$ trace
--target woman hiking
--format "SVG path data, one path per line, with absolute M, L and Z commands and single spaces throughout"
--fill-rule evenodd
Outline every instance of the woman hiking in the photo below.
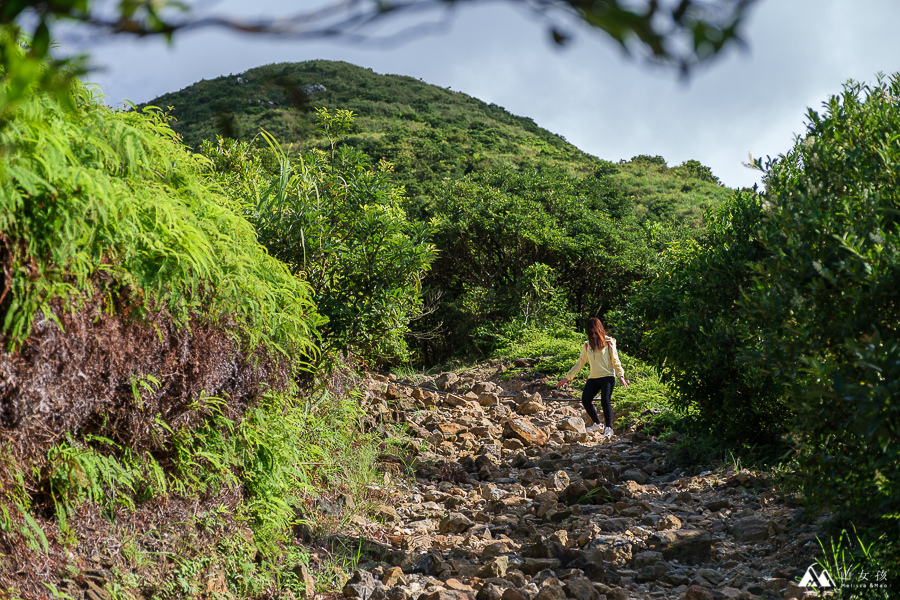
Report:
M 590 364 L 589 378 L 584 387 L 581 400 L 584 408 L 593 421 L 592 425 L 586 428 L 587 432 L 600 428 L 600 420 L 594 404 L 594 399 L 599 392 L 604 415 L 605 428 L 602 435 L 609 436 L 615 435 L 612 428 L 613 418 L 611 397 L 617 376 L 622 385 L 627 388 L 630 384 L 625 380 L 624 372 L 616 350 L 616 340 L 608 336 L 599 318 L 593 317 L 587 321 L 586 330 L 588 340 L 582 347 L 577 362 L 564 378 L 557 383 L 558 388 L 570 381 L 579 373 L 586 363 Z

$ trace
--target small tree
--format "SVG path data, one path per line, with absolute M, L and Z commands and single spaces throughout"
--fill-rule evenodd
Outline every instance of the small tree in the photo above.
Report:
M 366 156 L 351 147 L 338 145 L 339 136 L 353 124 L 352 112 L 319 109 L 320 130 L 332 141 L 330 155 L 317 150 L 293 161 L 270 136 L 263 135 L 269 141 L 269 159 L 245 144 L 220 139 L 217 145 L 206 144 L 203 151 L 229 174 L 225 184 L 242 197 L 250 220 L 256 227 L 260 242 L 277 258 L 287 264 L 292 273 L 308 282 L 320 313 L 330 320 L 323 328 L 326 345 L 353 352 L 372 363 L 405 360 L 408 351 L 405 339 L 409 321 L 417 316 L 421 305 L 420 281 L 434 259 L 434 248 L 429 241 L 429 225 L 410 221 L 401 207 L 403 188 L 391 184 L 391 164 L 382 161 L 372 166 Z M 268 159 L 277 171 L 269 173 L 263 165 Z M 233 159 L 240 152 L 241 160 Z

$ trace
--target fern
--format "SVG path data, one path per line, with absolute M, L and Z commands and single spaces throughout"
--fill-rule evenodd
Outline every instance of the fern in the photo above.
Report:
M 320 321 L 306 284 L 293 276 L 257 243 L 255 231 L 220 189 L 206 179 L 210 161 L 187 150 L 166 123 L 166 114 L 155 108 L 115 112 L 98 104 L 88 89 L 75 85 L 76 112 L 64 109 L 55 99 L 37 94 L 19 103 L 15 116 L 0 131 L 0 226 L 10 271 L 1 322 L 10 346 L 18 346 L 30 335 L 36 314 L 48 314 L 51 301 L 62 298 L 71 309 L 98 291 L 93 283 L 98 273 L 110 275 L 114 283 L 101 291 L 112 299 L 135 298 L 144 310 L 164 307 L 182 325 L 194 314 L 214 325 L 232 324 L 230 329 L 248 351 L 262 343 L 286 356 L 312 354 Z

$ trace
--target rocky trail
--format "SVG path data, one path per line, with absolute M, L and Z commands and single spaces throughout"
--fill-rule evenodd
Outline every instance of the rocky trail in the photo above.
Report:
M 415 481 L 377 509 L 376 521 L 357 520 L 366 537 L 384 542 L 378 560 L 363 560 L 343 589 L 344 597 L 362 600 L 475 600 L 780 599 L 819 597 L 794 583 L 814 560 L 817 529 L 791 495 L 786 496 L 763 474 L 721 468 L 689 475 L 670 460 L 672 446 L 635 430 L 608 437 L 584 430 L 587 416 L 569 391 L 555 390 L 529 372 L 502 382 L 498 362 L 460 374 L 448 373 L 414 385 L 375 375 L 366 383 L 365 402 L 370 418 L 405 422 L 416 439 Z

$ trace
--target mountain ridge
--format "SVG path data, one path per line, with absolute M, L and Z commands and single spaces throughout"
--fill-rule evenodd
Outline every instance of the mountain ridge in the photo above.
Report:
M 624 195 L 634 197 L 638 219 L 654 221 L 684 221 L 700 226 L 704 211 L 729 196 L 732 190 L 721 185 L 708 168 L 693 160 L 670 169 L 662 157 L 641 156 L 614 164 L 591 155 L 566 141 L 563 137 L 538 126 L 531 118 L 518 116 L 497 105 L 486 103 L 465 93 L 436 86 L 405 75 L 380 75 L 370 69 L 338 61 L 313 60 L 304 62 L 263 65 L 243 72 L 201 81 L 146 103 L 168 109 L 174 130 L 180 133 L 185 143 L 197 150 L 204 140 L 214 141 L 217 135 L 248 141 L 264 129 L 291 150 L 325 149 L 328 143 L 316 136 L 315 107 L 350 110 L 356 114 L 355 127 L 342 142 L 357 147 L 375 161 L 383 158 L 392 163 L 399 183 L 405 185 L 412 208 L 425 206 L 447 179 L 457 179 L 475 171 L 507 167 L 560 167 L 576 175 L 612 175 Z

